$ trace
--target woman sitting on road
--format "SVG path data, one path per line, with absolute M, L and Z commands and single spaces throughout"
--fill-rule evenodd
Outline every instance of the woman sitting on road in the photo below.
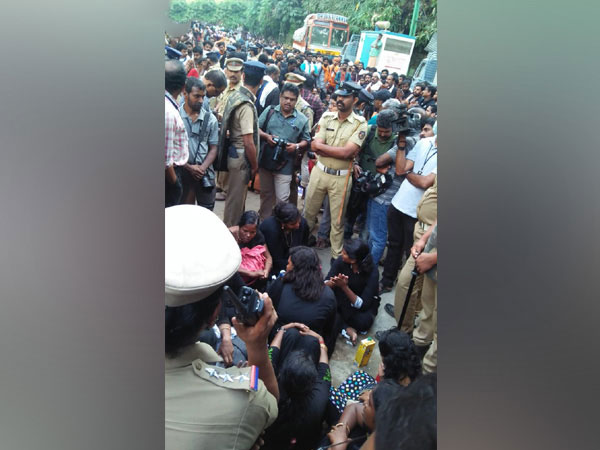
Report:
M 272 258 L 266 245 L 265 238 L 258 228 L 259 222 L 259 214 L 255 211 L 245 211 L 240 219 L 238 226 L 230 227 L 229 229 L 238 243 L 241 252 L 242 260 L 240 267 L 238 271 L 242 278 L 246 284 L 260 290 L 264 290 L 272 265 Z
M 326 285 L 332 288 L 336 297 L 338 314 L 336 330 L 341 330 L 343 335 L 354 344 L 356 344 L 358 332 L 366 332 L 371 327 L 378 310 L 380 299 L 378 295 L 379 272 L 373 263 L 369 248 L 366 242 L 360 239 L 345 240 L 341 256 L 334 261 L 326 278 Z
M 270 287 L 268 293 L 278 314 L 278 320 L 274 329 L 293 322 L 303 323 L 323 337 L 331 356 L 337 335 L 335 328 L 336 304 L 335 296 L 331 288 L 325 285 L 323 281 L 319 257 L 314 249 L 302 246 L 291 248 L 286 274 L 282 277 L 277 279 Z
M 281 270 L 285 270 L 290 252 L 291 248 L 302 245 L 308 245 L 309 232 L 306 220 L 302 218 L 296 206 L 291 203 L 278 203 L 273 210 L 273 216 L 266 219 L 260 224 L 260 230 L 265 238 L 267 246 L 272 256 L 273 261 L 272 274 L 278 274 Z
M 269 352 L 280 390 L 279 413 L 277 420 L 267 429 L 262 450 L 278 450 L 292 448 L 296 450 L 314 449 L 319 440 L 328 403 L 329 391 L 331 384 L 331 375 L 328 360 L 327 349 L 322 337 L 302 323 L 290 323 L 280 328 L 271 343 Z

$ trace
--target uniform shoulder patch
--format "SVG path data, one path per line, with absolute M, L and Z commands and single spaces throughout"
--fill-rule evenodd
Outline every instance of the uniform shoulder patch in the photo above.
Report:
M 360 131 L 358 135 L 359 139 L 364 139 L 365 137 L 365 133 L 364 131 Z

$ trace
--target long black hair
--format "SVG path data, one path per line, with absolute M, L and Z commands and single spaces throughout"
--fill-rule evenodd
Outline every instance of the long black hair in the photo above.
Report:
M 292 283 L 292 287 L 297 296 L 306 301 L 312 302 L 316 302 L 320 297 L 324 287 L 323 278 L 319 257 L 314 249 L 303 246 L 298 246 L 290 249 L 289 256 L 293 265 L 293 269 L 285 274 L 283 278 L 284 282 Z
M 343 248 L 351 259 L 357 260 L 359 271 L 365 276 L 369 276 L 373 270 L 374 266 L 373 261 L 368 244 L 363 239 L 349 239 L 344 242 Z
M 412 382 L 421 375 L 421 362 L 413 342 L 408 334 L 396 328 L 384 331 L 379 342 L 379 348 L 382 361 L 384 365 L 384 378 L 394 380 L 398 382 L 408 376 Z

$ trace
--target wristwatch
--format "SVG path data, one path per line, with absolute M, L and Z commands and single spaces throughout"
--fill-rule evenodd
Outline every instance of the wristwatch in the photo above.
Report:
M 296 144 L 295 151 L 298 152 L 300 148 L 299 144 L 297 142 Z

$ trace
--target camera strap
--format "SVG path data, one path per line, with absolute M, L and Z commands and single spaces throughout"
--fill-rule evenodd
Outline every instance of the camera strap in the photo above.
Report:
M 202 120 L 200 132 L 198 135 L 198 143 L 195 150 L 193 159 L 195 163 L 198 163 L 198 158 L 200 150 L 201 143 L 202 143 L 205 137 L 207 129 L 210 116 L 207 117 L 208 112 L 204 111 L 204 117 Z M 192 130 L 193 124 L 189 118 L 190 117 L 186 117 L 186 121 L 188 125 L 189 129 L 189 134 L 192 134 Z M 202 164 L 206 158 L 200 156 L 202 159 L 199 164 Z M 208 142 L 207 145 L 208 147 Z

